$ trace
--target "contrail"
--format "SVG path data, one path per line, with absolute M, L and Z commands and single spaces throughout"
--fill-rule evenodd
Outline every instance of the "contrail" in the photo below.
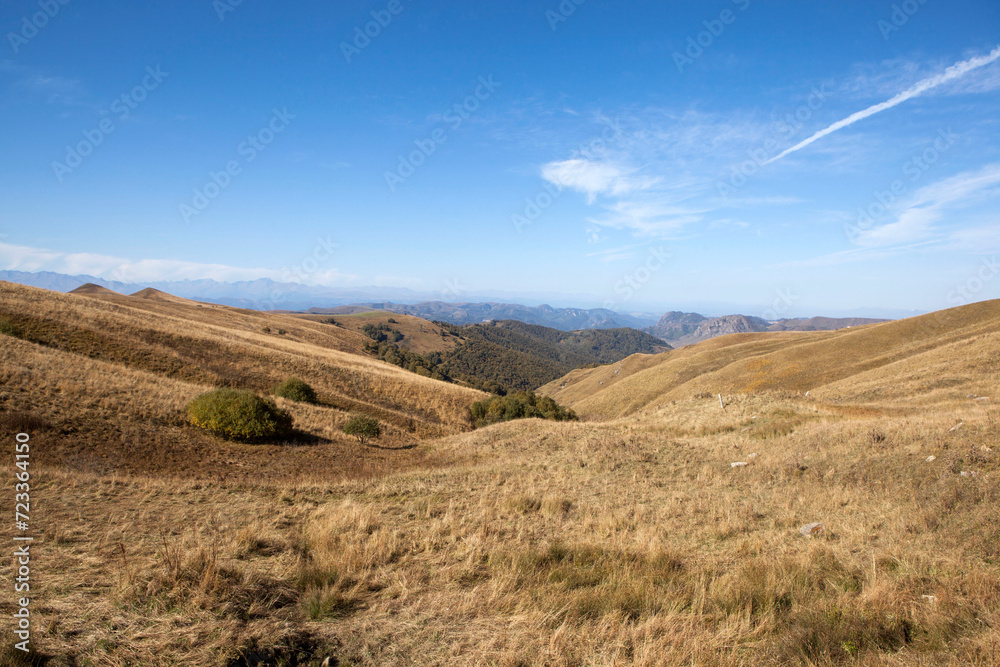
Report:
M 833 124 L 768 160 L 763 164 L 769 164 L 803 148 L 834 132 L 875 114 L 898 105 L 931 89 L 961 77 L 971 71 L 989 64 L 1000 59 L 1000 45 L 989 54 L 957 63 L 946 69 L 943 73 L 923 80 L 888 100 L 853 114 L 844 119 Z

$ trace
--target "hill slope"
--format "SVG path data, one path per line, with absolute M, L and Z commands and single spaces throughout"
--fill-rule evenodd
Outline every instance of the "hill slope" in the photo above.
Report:
M 954 398 L 985 390 L 996 378 L 992 364 L 987 362 L 1000 346 L 1000 301 L 989 301 L 904 320 L 828 332 L 733 334 L 649 358 L 629 359 L 619 366 L 574 371 L 561 380 L 546 385 L 540 390 L 583 415 L 610 417 L 626 415 L 684 397 L 769 390 L 810 391 L 812 396 L 845 397 L 864 382 L 867 396 L 915 402 L 930 392 L 941 391 Z M 965 360 L 963 349 L 975 341 L 978 359 Z M 961 359 L 962 374 L 954 371 L 956 360 Z
M 377 417 L 387 429 L 386 444 L 409 445 L 418 439 L 454 433 L 468 428 L 467 406 L 483 396 L 479 392 L 412 374 L 364 355 L 365 336 L 334 327 L 291 317 L 200 304 L 167 298 L 141 298 L 101 292 L 94 296 L 58 293 L 0 282 L 0 349 L 5 360 L 0 412 L 30 412 L 62 436 L 42 457 L 55 461 L 83 460 L 96 465 L 135 472 L 152 468 L 170 468 L 172 474 L 250 474 L 283 475 L 324 470 L 334 476 L 348 461 L 342 454 L 353 442 L 338 430 L 352 411 Z M 218 442 L 187 425 L 183 407 L 197 394 L 217 386 L 234 386 L 266 394 L 283 379 L 298 376 L 317 389 L 319 405 L 289 404 L 303 443 L 315 444 L 309 451 L 263 446 L 252 451 L 276 456 L 284 451 L 279 463 L 269 468 L 265 455 L 249 468 L 235 456 L 247 446 Z M 329 466 L 316 468 L 317 457 Z
M 616 361 L 637 353 L 653 354 L 670 348 L 655 337 L 634 329 L 594 329 L 570 332 L 509 320 L 460 327 L 442 322 L 432 323 L 416 318 L 395 314 L 376 312 L 327 318 L 322 321 L 363 332 L 374 340 L 366 348 L 379 358 L 428 376 L 464 382 L 485 390 L 500 393 L 534 389 L 578 367 Z

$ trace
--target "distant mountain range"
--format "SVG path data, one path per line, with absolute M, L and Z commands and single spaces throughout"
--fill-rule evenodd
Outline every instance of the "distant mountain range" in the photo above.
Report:
M 544 304 L 536 307 L 505 303 L 455 303 L 436 301 L 430 301 L 410 305 L 387 302 L 374 302 L 338 308 L 310 308 L 307 312 L 315 314 L 347 314 L 362 309 L 381 310 L 459 325 L 477 324 L 491 321 L 512 320 L 567 331 L 586 329 L 601 329 L 624 328 L 643 329 L 656 320 L 655 316 L 632 315 L 601 308 L 592 309 L 556 308 Z
M 836 330 L 854 326 L 884 322 L 890 320 L 866 318 L 830 318 L 826 317 L 792 318 L 770 321 L 757 317 L 741 315 L 731 315 L 711 318 L 695 313 L 687 313 L 674 311 L 664 314 L 656 325 L 643 330 L 677 347 L 689 345 L 722 335 L 737 333 L 777 331 L 803 331 Z
M 131 294 L 146 288 L 152 288 L 183 298 L 255 310 L 306 311 L 316 313 L 345 313 L 341 306 L 365 310 L 383 310 L 461 325 L 480 323 L 493 320 L 515 320 L 564 330 L 617 328 L 626 327 L 639 329 L 655 324 L 656 315 L 629 314 L 603 309 L 556 308 L 546 305 L 533 307 L 510 303 L 488 302 L 456 303 L 428 300 L 428 294 L 402 288 L 364 287 L 358 288 L 333 288 L 290 283 L 281 283 L 268 279 L 228 283 L 208 279 L 135 283 L 105 280 L 91 275 L 69 275 L 51 272 L 0 271 L 1 280 L 67 293 L 88 282 L 124 294 Z
M 494 321 L 511 320 L 567 331 L 626 328 L 639 329 L 678 347 L 726 334 L 747 332 L 831 330 L 885 321 L 871 318 L 837 318 L 819 317 L 770 321 L 757 317 L 742 315 L 709 317 L 696 313 L 672 311 L 660 316 L 638 313 L 622 313 L 602 308 L 555 308 L 545 304 L 534 306 L 490 301 L 458 303 L 424 299 L 425 294 L 402 288 L 367 287 L 344 289 L 276 282 L 268 279 L 228 283 L 208 279 L 135 283 L 105 280 L 89 275 L 71 275 L 49 272 L 0 271 L 1 280 L 68 293 L 88 282 L 124 294 L 131 294 L 150 288 L 188 299 L 250 309 L 323 314 L 344 314 L 368 310 L 381 310 L 459 325 L 468 325 Z
M 130 294 L 145 288 L 153 288 L 173 295 L 191 299 L 256 310 L 303 310 L 316 306 L 336 306 L 378 299 L 421 300 L 425 295 L 403 288 L 362 287 L 358 288 L 334 288 L 293 283 L 282 283 L 264 278 L 251 281 L 224 282 L 208 279 L 174 281 L 130 282 L 112 281 L 89 275 L 69 275 L 51 272 L 0 271 L 1 280 L 67 293 L 85 283 L 92 283 L 123 294 Z

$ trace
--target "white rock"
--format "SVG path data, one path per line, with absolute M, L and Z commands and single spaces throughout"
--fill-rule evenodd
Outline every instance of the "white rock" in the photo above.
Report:
M 747 466 L 749 462 L 733 462 L 730 464 L 731 468 L 735 468 Z
M 757 457 L 758 455 L 758 453 L 750 453 L 747 458 L 752 459 Z
M 926 458 L 925 461 L 929 463 L 934 461 L 936 460 L 936 456 L 932 455 Z
M 822 535 L 825 530 L 825 525 L 819 522 L 812 523 L 806 524 L 800 527 L 799 531 L 803 536 L 810 537 Z

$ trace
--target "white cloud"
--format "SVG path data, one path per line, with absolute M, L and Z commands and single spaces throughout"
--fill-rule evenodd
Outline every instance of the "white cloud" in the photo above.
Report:
M 632 175 L 636 170 L 627 171 L 617 166 L 581 158 L 551 162 L 543 166 L 542 175 L 547 181 L 564 188 L 568 188 L 584 193 L 587 197 L 588 203 L 593 203 L 598 195 L 617 196 L 636 191 L 646 190 L 656 185 L 658 179 L 647 177 L 637 177 Z
M 166 259 L 143 259 L 135 260 L 92 253 L 66 253 L 44 249 L 0 243 L 0 267 L 6 270 L 31 272 L 48 271 L 72 275 L 89 275 L 106 279 L 127 282 L 152 282 L 208 279 L 224 282 L 247 281 L 266 278 L 281 282 L 303 282 L 307 284 L 328 286 L 353 282 L 357 277 L 341 273 L 336 269 L 323 269 L 304 276 L 304 280 L 288 269 L 249 268 Z

